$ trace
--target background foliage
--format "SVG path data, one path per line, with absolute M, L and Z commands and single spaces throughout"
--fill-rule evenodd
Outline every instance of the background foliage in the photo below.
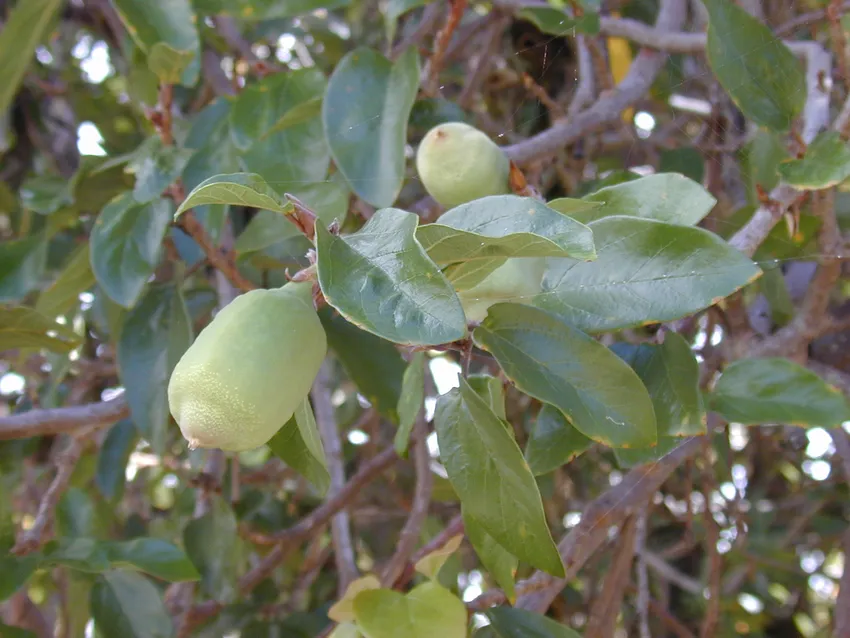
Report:
M 436 636 L 679 636 L 850 636 L 850 493 L 850 308 L 845 256 L 850 217 L 850 79 L 847 2 L 833 0 L 569 0 L 0 0 L 0 348 L 0 634 L 5 637 Z M 330 351 L 305 407 L 262 449 L 235 455 L 188 449 L 169 413 L 165 387 L 176 362 L 216 312 L 244 290 L 280 287 L 296 272 L 314 281 Z M 444 213 L 424 191 L 411 158 L 431 126 L 463 120 L 488 133 L 514 162 L 514 194 L 478 200 Z M 457 296 L 510 258 L 547 259 L 541 294 L 504 299 L 480 325 L 468 326 Z

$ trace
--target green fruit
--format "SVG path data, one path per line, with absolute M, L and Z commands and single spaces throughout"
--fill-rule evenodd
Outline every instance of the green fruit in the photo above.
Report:
M 280 289 L 251 291 L 238 297 L 217 314 L 179 361 L 167 386 L 170 410 L 191 448 L 215 448 L 237 452 L 253 449 L 265 444 L 292 416 L 309 391 L 327 352 L 326 335 L 313 305 L 310 283 L 289 283 Z
M 531 299 L 542 290 L 542 281 L 546 265 L 546 258 L 512 258 L 507 261 L 478 284 L 470 289 L 457 292 L 468 322 L 481 322 L 486 317 L 488 308 L 493 304 L 502 302 L 521 303 L 530 303 Z
M 440 124 L 430 130 L 419 145 L 416 158 L 417 171 L 425 189 L 443 207 L 449 209 L 482 197 L 512 193 L 509 182 L 510 162 L 501 149 L 488 136 L 471 126 L 458 122 Z

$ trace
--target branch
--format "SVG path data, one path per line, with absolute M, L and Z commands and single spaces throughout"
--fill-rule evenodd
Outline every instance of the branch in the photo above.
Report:
M 383 573 L 381 580 L 384 586 L 392 586 L 403 572 L 419 538 L 422 527 L 427 517 L 433 485 L 433 476 L 430 466 L 430 454 L 425 442 L 428 432 L 423 410 L 420 409 L 414 426 L 413 439 L 417 444 L 413 450 L 413 454 L 416 473 L 416 484 L 413 501 L 409 516 L 400 534 L 396 549 Z
M 442 548 L 453 538 L 464 531 L 463 520 L 461 515 L 456 515 L 443 529 L 427 543 L 414 553 L 410 558 L 403 573 L 394 584 L 396 588 L 402 587 L 412 580 L 415 574 L 415 564 L 424 557 Z
M 0 418 L 0 440 L 22 439 L 36 436 L 55 435 L 69 433 L 84 427 L 95 429 L 112 425 L 130 415 L 130 409 L 122 395 L 114 400 L 77 406 L 49 409 L 37 409 Z
M 463 17 L 467 4 L 467 0 L 449 0 L 449 11 L 443 27 L 438 33 L 435 39 L 434 50 L 423 71 L 423 88 L 427 94 L 433 96 L 439 92 L 439 74 L 445 54 L 454 32 Z
M 344 461 L 338 427 L 331 398 L 331 384 L 328 361 L 326 358 L 315 380 L 311 394 L 316 421 L 326 454 L 330 476 L 330 485 L 327 496 L 331 499 L 345 489 Z M 338 581 L 339 596 L 343 596 L 349 584 L 359 576 L 356 564 L 351 533 L 349 516 L 345 509 L 340 509 L 331 519 L 331 530 Z
M 555 125 L 547 130 L 528 139 L 503 148 L 508 157 L 518 163 L 523 164 L 538 158 L 556 153 L 561 148 L 574 142 L 585 135 L 590 131 L 620 118 L 622 111 L 644 96 L 665 64 L 666 56 L 654 50 L 644 49 L 636 58 L 627 76 L 613 91 L 605 93 L 590 107 L 569 120 Z M 685 19 L 685 4 L 683 0 L 662 0 L 658 13 L 657 29 L 663 32 L 678 29 Z
M 609 567 L 602 590 L 596 597 L 590 612 L 587 628 L 584 633 L 585 638 L 603 638 L 613 635 L 624 595 L 629 581 L 630 569 L 634 558 L 636 546 L 635 540 L 636 534 L 636 515 L 631 515 L 622 525 L 617 541 L 618 547 Z

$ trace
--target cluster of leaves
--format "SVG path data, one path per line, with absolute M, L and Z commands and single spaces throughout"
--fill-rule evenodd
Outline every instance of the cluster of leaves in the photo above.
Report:
M 657 462 L 695 435 L 728 446 L 706 429 L 709 412 L 725 423 L 833 428 L 850 419 L 850 405 L 843 394 L 802 364 L 783 357 L 737 358 L 706 378 L 696 338 L 711 310 L 728 298 L 769 297 L 778 327 L 790 325 L 795 310 L 775 263 L 803 256 L 822 226 L 815 213 L 792 220 L 793 238 L 779 225 L 750 259 L 731 238 L 754 212 L 743 207 L 716 233 L 706 221 L 718 202 L 687 170 L 668 170 L 642 177 L 625 170 L 542 199 L 507 194 L 468 202 L 427 223 L 413 209 L 422 192 L 411 172 L 409 145 L 438 122 L 470 117 L 449 101 L 423 95 L 421 53 L 412 45 L 389 57 L 378 51 L 381 31 L 393 41 L 401 18 L 427 2 L 392 0 L 378 15 L 384 29 L 355 29 L 366 3 L 253 0 L 112 0 L 123 33 L 111 33 L 113 55 L 123 68 L 102 87 L 83 82 L 78 67 L 31 63 L 62 8 L 58 0 L 19 0 L 0 37 L 0 109 L 17 109 L 21 92 L 60 75 L 78 114 L 96 120 L 108 158 L 85 157 L 69 170 L 58 162 L 34 161 L 1 192 L 7 220 L 0 262 L 0 331 L 5 366 L 27 380 L 13 413 L 101 401 L 119 385 L 130 414 L 107 429 L 74 435 L 98 440 L 92 450 L 64 456 L 50 437 L 35 436 L 0 444 L 0 599 L 46 600 L 62 589 L 65 635 L 82 636 L 91 618 L 100 636 L 175 636 L 173 618 L 192 611 L 193 596 L 174 602 L 174 583 L 196 582 L 200 600 L 217 605 L 200 637 L 240 630 L 246 635 L 318 635 L 334 620 L 336 637 L 467 636 L 471 625 L 458 584 L 460 536 L 416 563 L 416 585 L 402 593 L 371 575 L 354 581 L 337 601 L 333 570 L 315 574 L 306 605 L 285 597 L 315 569 L 281 557 L 279 571 L 246 586 L 245 573 L 271 556 L 249 539 L 289 529 L 328 496 L 333 468 L 308 401 L 263 449 L 237 456 L 197 491 L 188 479 L 208 468 L 203 452 L 188 452 L 169 416 L 165 387 L 177 361 L 229 294 L 223 278 L 252 287 L 280 287 L 296 269 L 315 279 L 333 360 L 336 418 L 346 430 L 373 412 L 380 418 L 368 434 L 392 441 L 397 455 L 407 457 L 411 434 L 430 400 L 444 481 L 437 481 L 432 500 L 460 514 L 475 562 L 514 604 L 518 580 L 533 568 L 559 578 L 567 573 L 551 530 L 561 512 L 552 482 L 573 459 L 585 454 L 584 485 L 607 479 L 609 472 Z M 765 26 L 728 0 L 708 0 L 707 64 L 738 110 L 761 128 L 741 156 L 753 193 L 781 182 L 802 192 L 843 187 L 850 176 L 850 150 L 840 131 L 820 132 L 800 155 L 788 160 L 785 136 L 814 97 L 795 55 Z M 314 48 L 284 70 L 246 63 L 237 92 L 232 84 L 212 99 L 202 72 L 202 60 L 233 45 L 208 26 L 223 17 L 254 42 L 287 28 Z M 458 293 L 469 290 L 510 259 L 546 260 L 541 291 L 493 304 L 481 325 L 468 325 Z M 572 637 L 567 626 L 523 609 L 503 606 L 486 609 L 489 624 L 474 635 Z M 568 28 L 593 36 L 600 32 L 599 4 L 586 0 L 579 13 L 554 6 L 520 8 L 517 16 L 556 36 Z M 427 364 L 446 353 L 473 367 L 451 390 L 433 398 Z M 396 539 L 364 530 L 358 550 L 370 572 Z M 45 481 L 63 493 L 43 496 L 44 508 L 14 485 Z M 47 517 L 55 518 L 54 541 L 38 535 L 32 548 L 19 541 Z M 435 536 L 445 521 L 434 515 L 422 540 Z M 315 216 L 314 235 L 299 222 L 304 210 Z M 322 552 L 327 541 L 319 525 L 311 530 Z M 340 20 L 355 32 L 347 41 L 338 35 Z M 56 477 L 43 456 L 52 445 Z M 358 459 L 358 448 L 346 447 L 344 457 Z M 244 479 L 254 471 L 260 487 Z

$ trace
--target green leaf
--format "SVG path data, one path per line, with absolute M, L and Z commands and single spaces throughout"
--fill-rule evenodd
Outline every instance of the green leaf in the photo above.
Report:
M 167 396 L 167 387 L 170 375 L 180 358 L 192 342 L 193 335 L 192 324 L 182 294 L 177 287 L 169 285 L 158 285 L 151 288 L 138 305 L 127 314 L 117 349 L 119 369 L 134 423 L 158 455 L 164 452 L 168 433 L 169 415 Z
M 44 348 L 53 352 L 68 353 L 80 344 L 81 339 L 73 330 L 30 308 L 22 306 L 15 307 L 0 305 L 0 351 L 30 348 Z
M 667 332 L 664 336 L 664 341 L 661 345 L 617 343 L 611 349 L 633 368 L 648 390 L 653 402 L 659 435 L 682 437 L 705 434 L 705 410 L 701 393 L 699 389 L 700 373 L 699 364 L 687 341 L 679 333 Z
M 19 301 L 38 286 L 44 273 L 47 261 L 47 242 L 44 236 L 39 234 L 18 240 L 4 242 L 2 251 L 0 251 L 0 303 L 9 301 L 14 302 Z
M 507 262 L 507 258 L 494 258 L 490 259 L 481 259 L 451 264 L 442 270 L 456 291 L 460 292 L 469 290 L 481 283 L 491 274 Z
M 277 0 L 195 0 L 195 5 L 199 12 L 228 15 L 238 18 L 242 21 L 250 22 L 271 20 L 294 17 L 311 13 L 320 9 L 330 10 L 348 6 L 352 0 L 288 0 L 284 2 Z
M 417 417 L 422 409 L 425 396 L 425 388 L 424 390 L 426 358 L 425 353 L 421 351 L 414 354 L 404 372 L 401 393 L 398 404 L 399 426 L 394 439 L 394 445 L 398 455 L 405 455 L 407 450 L 410 436 Z
M 329 307 L 320 311 L 319 315 L 325 329 L 330 349 L 334 351 L 342 366 L 359 391 L 372 405 L 381 414 L 397 424 L 399 418 L 397 408 L 401 396 L 403 375 L 407 365 L 396 348 L 389 342 L 359 328 L 334 312 Z
M 110 563 L 117 567 L 136 568 L 148 574 L 170 582 L 192 581 L 200 579 L 200 575 L 184 552 L 172 544 L 160 539 L 152 538 L 137 538 L 129 541 L 106 543 L 106 550 Z
M 17 627 L 9 626 L 0 621 L 0 634 L 5 638 L 37 638 L 36 634 L 28 630 Z
M 327 461 L 321 438 L 309 398 L 305 398 L 296 410 L 294 416 L 298 430 L 305 445 L 310 454 L 316 459 L 325 471 L 328 476 L 327 482 L 323 480 L 318 487 L 324 495 L 329 485 L 329 475 L 327 471 Z
M 458 534 L 449 540 L 446 544 L 418 560 L 415 565 L 415 571 L 423 575 L 432 580 L 437 580 L 442 569 L 446 563 L 459 548 L 464 538 L 464 534 Z
M 77 570 L 90 573 L 101 573 L 109 569 L 109 559 L 104 547 L 97 540 L 90 538 L 80 537 L 78 538 L 65 538 L 47 543 L 44 549 L 44 563 L 50 565 L 62 565 Z
M 405 595 L 389 589 L 369 589 L 358 594 L 353 603 L 357 624 L 367 638 L 397 638 L 402 635 L 408 638 L 432 638 L 437 635 L 443 638 L 467 638 L 467 613 L 463 602 L 439 584 L 429 581 L 414 588 Z
M 158 2 L 150 2 L 146 0 L 113 0 L 113 3 L 134 41 L 150 56 L 158 43 L 164 43 L 174 50 L 191 54 L 192 58 L 180 76 L 180 84 L 189 87 L 194 86 L 197 82 L 200 70 L 200 39 L 197 27 L 197 18 L 189 0 L 162 0 Z M 161 50 L 157 54 L 157 59 L 162 55 Z
M 39 565 L 40 561 L 40 556 L 36 554 L 31 554 L 23 556 L 10 555 L 0 557 L 0 601 L 4 601 L 10 597 L 26 583 Z
M 770 192 L 779 182 L 778 165 L 790 155 L 781 135 L 763 129 L 759 129 L 745 148 L 744 152 L 745 162 L 742 162 L 749 187 L 749 199 L 755 206 L 758 202 L 757 184 L 766 192 Z
M 652 446 L 656 440 L 656 420 L 650 396 L 635 372 L 623 361 L 600 343 L 549 313 L 529 306 L 500 303 L 490 307 L 487 319 L 472 333 L 475 343 L 495 357 L 505 373 L 522 391 L 561 410 L 582 434 L 610 447 Z
M 132 421 L 126 419 L 119 422 L 110 429 L 102 445 L 98 456 L 95 483 L 103 497 L 109 501 L 116 502 L 122 497 L 126 478 L 126 469 L 130 456 L 138 441 L 138 433 Z
M 174 635 L 171 619 L 155 586 L 145 577 L 135 572 L 122 570 L 112 570 L 103 574 L 92 588 L 90 601 L 92 614 L 99 635 L 103 638 L 170 638 Z
M 63 177 L 54 175 L 45 175 L 29 179 L 23 183 L 19 192 L 20 198 L 24 207 L 42 215 L 49 215 L 74 203 L 73 190 L 73 183 Z
M 493 537 L 489 535 L 481 524 L 467 512 L 466 508 L 462 508 L 464 527 L 467 536 L 481 562 L 505 593 L 509 602 L 514 603 L 516 599 L 514 575 L 518 566 L 518 559 L 497 542 Z
M 418 216 L 398 209 L 381 209 L 358 232 L 350 235 L 336 236 L 317 225 L 318 276 L 322 291 L 328 303 L 354 324 L 385 339 L 404 345 L 431 345 L 448 343 L 462 338 L 466 332 L 465 316 L 459 300 L 447 279 L 429 258 L 415 237 Z
M 437 264 L 508 257 L 568 257 L 590 260 L 595 257 L 593 234 L 589 228 L 533 199 L 510 195 L 485 197 L 459 206 L 443 214 L 436 223 L 419 226 L 416 237 Z
M 538 6 L 524 8 L 518 12 L 517 16 L 532 23 L 542 32 L 553 36 L 562 37 L 567 34 L 576 32 L 594 35 L 600 31 L 600 22 L 598 13 L 592 12 L 585 12 L 583 16 L 576 18 L 570 16 L 560 9 L 554 7 Z
M 676 319 L 702 310 L 755 280 L 762 273 L 755 264 L 714 234 L 700 228 L 680 226 L 651 220 L 627 217 L 609 217 L 589 224 L 594 234 L 598 255 L 596 262 L 588 263 L 567 259 L 551 260 L 542 281 L 543 291 L 532 303 L 536 306 L 557 313 L 578 328 L 590 332 L 599 332 Z
M 260 175 L 249 173 L 236 173 L 214 176 L 207 179 L 191 191 L 174 215 L 175 220 L 184 212 L 196 206 L 215 204 L 226 204 L 263 209 L 284 214 L 292 210 L 292 206 L 289 202 L 285 202 L 266 182 Z
M 286 120 L 293 121 L 292 111 L 311 101 L 322 98 L 327 84 L 324 74 L 316 68 L 312 68 L 271 75 L 247 86 L 233 103 L 230 113 L 230 130 L 234 146 L 244 152 L 255 142 L 265 137 L 274 130 L 283 130 L 282 123 L 291 126 Z M 314 104 L 309 119 L 319 114 Z
M 721 85 L 748 119 L 777 132 L 787 131 L 793 120 L 801 111 L 806 99 L 805 77 L 800 63 L 789 49 L 761 22 L 730 0 L 703 0 L 709 14 L 709 26 L 707 36 L 707 54 L 709 65 Z
M 308 447 L 301 433 L 294 415 L 272 438 L 267 444 L 273 453 L 285 463 L 308 479 L 322 495 L 326 494 L 331 480 L 325 463 L 314 455 Z
M 477 374 L 467 376 L 467 381 L 472 389 L 486 402 L 497 416 L 504 421 L 507 421 L 505 406 L 505 393 L 503 384 L 501 380 L 488 374 Z
M 375 576 L 370 574 L 354 580 L 348 584 L 342 598 L 332 605 L 327 612 L 328 618 L 337 622 L 343 622 L 355 620 L 353 605 L 354 598 L 361 592 L 370 589 L 380 589 L 380 580 Z
M 390 207 L 399 195 L 404 177 L 405 163 L 404 149 L 406 144 L 408 119 L 419 87 L 420 72 L 418 55 L 414 47 L 409 47 L 394 64 L 375 51 L 364 47 L 359 47 L 345 56 L 335 68 L 330 78 L 322 107 L 322 117 L 326 138 L 332 157 L 354 192 L 364 200 L 376 207 Z
M 782 358 L 741 359 L 726 367 L 714 387 L 711 408 L 730 421 L 746 424 L 784 424 L 805 427 L 817 427 L 832 428 L 850 419 L 850 405 L 841 391 L 827 383 L 813 372 L 787 359 Z
M 816 190 L 828 188 L 844 181 L 850 176 L 850 147 L 841 137 L 840 133 L 835 131 L 830 131 L 819 134 L 807 148 L 804 156 L 800 159 L 790 159 L 778 164 L 778 171 L 782 179 L 791 186 L 801 190 Z
M 605 187 L 584 197 L 584 201 L 598 203 L 602 205 L 571 214 L 574 218 L 584 223 L 588 223 L 608 216 L 623 216 L 638 217 L 687 226 L 695 226 L 712 210 L 717 200 L 699 184 L 681 174 L 675 173 L 659 173 L 616 185 Z
M 571 629 L 543 615 L 522 609 L 502 606 L 489 608 L 485 613 L 497 635 L 501 638 L 580 638 L 580 635 Z
M 219 497 L 212 499 L 210 511 L 200 517 L 189 522 L 184 529 L 184 545 L 187 554 L 201 575 L 202 588 L 206 595 L 216 600 L 224 602 L 231 601 L 236 594 L 235 580 L 238 563 L 239 547 L 236 518 L 228 503 Z
M 385 21 L 387 41 L 391 43 L 394 39 L 398 20 L 404 14 L 416 8 L 430 4 L 431 0 L 389 0 L 383 10 Z
M 178 147 L 173 145 L 165 145 L 158 136 L 150 138 L 139 147 L 127 165 L 127 171 L 135 175 L 136 180 L 133 192 L 134 199 L 140 203 L 146 203 L 158 199 L 166 188 L 172 184 L 182 173 L 195 151 Z
M 115 199 L 103 209 L 98 217 L 91 234 L 90 256 L 92 269 L 98 282 L 109 297 L 124 308 L 131 308 L 137 303 L 149 279 L 159 262 L 164 237 L 172 216 L 173 207 L 170 200 L 164 198 L 144 204 L 137 203 L 129 192 Z
M 178 84 L 195 57 L 196 52 L 191 50 L 179 50 L 164 42 L 158 42 L 150 48 L 148 56 L 148 65 L 150 69 L 158 78 L 161 84 Z
M 7 14 L 4 26 L 0 34 L 0 60 L 4 61 L 0 68 L 0 113 L 7 113 L 33 58 L 37 45 L 45 38 L 57 12 L 63 4 L 63 0 L 27 0 L 15 4 L 13 9 Z
M 563 565 L 547 525 L 541 497 L 535 480 L 513 436 L 494 412 L 475 392 L 462 377 L 459 389 L 454 389 L 438 398 L 434 420 L 442 462 L 467 514 L 476 519 L 486 532 L 508 551 L 537 568 L 559 577 L 564 575 Z
M 560 410 L 550 404 L 544 404 L 538 413 L 537 418 L 526 445 L 525 456 L 530 467 L 535 476 L 546 474 L 566 464 L 590 448 L 593 440 L 584 435 L 569 422 Z
M 51 285 L 40 293 L 35 306 L 35 310 L 48 317 L 55 317 L 64 315 L 77 306 L 80 294 L 90 289 L 96 282 L 92 269 L 90 259 L 90 244 L 86 242 L 78 247 L 71 255 L 60 274 Z

